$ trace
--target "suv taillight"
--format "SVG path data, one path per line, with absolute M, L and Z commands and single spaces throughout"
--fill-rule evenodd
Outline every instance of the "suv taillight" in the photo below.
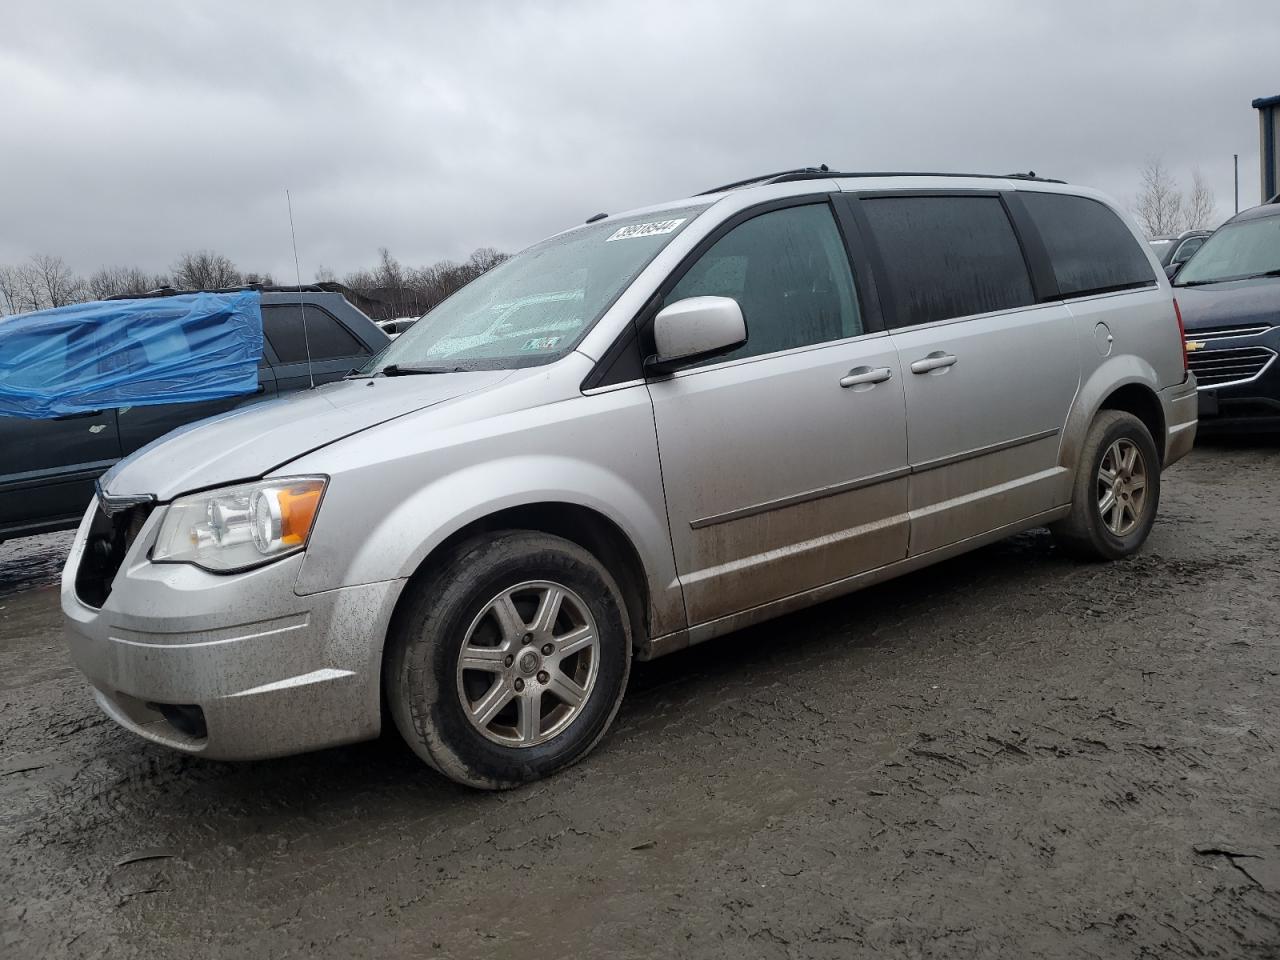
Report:
M 1189 365 L 1186 347 L 1186 340 L 1185 329 L 1179 306 L 1175 297 L 1173 303 L 1178 330 L 1179 338 L 1182 348 L 1182 355 L 1184 370 L 1184 381 L 1189 371 Z

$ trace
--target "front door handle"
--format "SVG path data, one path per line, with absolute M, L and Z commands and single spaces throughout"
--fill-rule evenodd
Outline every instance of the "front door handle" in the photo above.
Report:
M 862 366 L 853 369 L 845 376 L 839 379 L 839 385 L 844 388 L 848 388 L 863 384 L 872 385 L 886 381 L 891 378 L 892 370 L 887 367 L 873 368 Z
M 942 351 L 933 351 L 925 357 L 910 364 L 911 371 L 916 374 L 923 374 L 953 366 L 957 361 L 957 357 Z

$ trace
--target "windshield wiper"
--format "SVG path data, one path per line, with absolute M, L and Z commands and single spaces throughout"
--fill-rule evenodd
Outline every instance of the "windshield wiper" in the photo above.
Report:
M 441 366 L 420 367 L 410 366 L 401 366 L 397 364 L 390 364 L 376 372 L 388 377 L 397 376 L 443 374 L 458 372 L 465 372 L 464 368 L 455 366 L 451 367 Z
M 1230 282 L 1271 277 L 1280 277 L 1280 268 L 1249 275 L 1201 280 L 1191 281 L 1174 285 L 1181 287 L 1191 287 L 1224 282 Z

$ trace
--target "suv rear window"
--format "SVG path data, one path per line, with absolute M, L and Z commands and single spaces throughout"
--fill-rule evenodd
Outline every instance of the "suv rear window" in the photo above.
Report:
M 885 318 L 888 327 L 902 327 L 1029 305 L 1035 302 L 1030 276 L 1014 230 L 998 196 L 931 196 L 927 197 L 869 197 L 860 201 L 883 259 L 896 315 Z
M 262 312 L 264 333 L 281 363 L 306 362 L 308 341 L 312 360 L 367 356 L 370 351 L 335 318 L 318 306 L 307 304 L 305 312 L 306 328 L 304 336 L 302 307 L 297 304 L 264 305 Z
M 1061 194 L 1021 191 L 1018 195 L 1038 230 L 1050 259 L 1061 295 L 1065 297 L 1079 296 L 1149 285 L 1156 281 L 1151 266 L 1139 242 L 1119 217 L 1105 205 L 1090 198 Z

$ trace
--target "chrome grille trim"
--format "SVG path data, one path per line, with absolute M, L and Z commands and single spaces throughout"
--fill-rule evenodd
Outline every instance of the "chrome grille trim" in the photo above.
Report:
M 1277 353 L 1269 348 L 1258 346 L 1193 351 L 1188 354 L 1188 363 L 1191 370 L 1196 375 L 1199 390 L 1215 389 L 1249 383 L 1263 375 L 1276 359 Z
M 1270 324 L 1222 328 L 1200 331 L 1187 331 L 1184 338 L 1189 341 L 1202 341 L 1226 339 L 1254 336 L 1263 334 L 1274 328 Z

